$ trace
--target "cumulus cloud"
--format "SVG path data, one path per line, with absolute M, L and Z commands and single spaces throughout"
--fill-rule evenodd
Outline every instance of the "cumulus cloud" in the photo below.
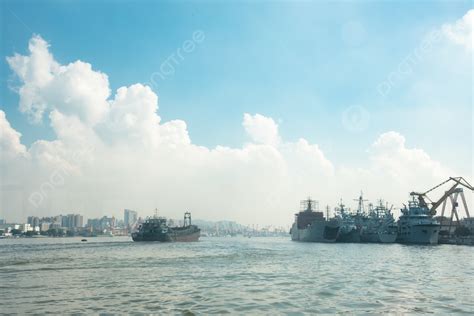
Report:
M 180 217 L 184 210 L 191 210 L 197 218 L 212 219 L 231 219 L 246 223 L 289 224 L 300 199 L 313 194 L 331 204 L 343 196 L 352 196 L 363 184 L 368 190 L 383 193 L 381 184 L 399 182 L 397 192 L 403 192 L 420 184 L 420 177 L 443 178 L 446 170 L 422 150 L 407 148 L 404 137 L 394 131 L 381 135 L 372 146 L 370 152 L 372 164 L 367 170 L 334 166 L 317 144 L 313 144 L 302 138 L 295 142 L 284 141 L 278 132 L 278 125 L 272 118 L 259 114 L 244 114 L 242 125 L 251 140 L 240 148 L 221 146 L 209 148 L 192 144 L 185 121 L 177 120 L 162 122 L 158 114 L 158 97 L 149 87 L 139 84 L 119 88 L 115 93 L 111 94 L 107 76 L 85 62 L 77 61 L 64 66 L 54 60 L 47 44 L 40 36 L 34 36 L 29 42 L 29 56 L 16 55 L 7 59 L 8 63 L 20 80 L 20 110 L 39 122 L 47 114 L 57 139 L 51 141 L 38 139 L 28 149 L 20 143 L 20 134 L 10 127 L 4 113 L 0 112 L 2 164 L 10 167 L 2 169 L 2 183 L 19 183 L 23 188 L 22 199 L 15 200 L 11 194 L 2 196 L 2 212 L 8 206 L 9 217 L 16 216 L 19 221 L 32 214 L 47 215 L 75 211 L 90 217 L 113 213 L 120 216 L 122 208 L 136 209 L 143 215 L 150 215 L 155 207 L 160 208 L 165 216 Z M 41 203 L 25 204 L 25 197 L 37 192 L 59 172 L 63 179 L 42 195 Z M 12 168 L 11 159 L 15 161 L 17 167 Z
M 101 120 L 107 111 L 109 106 L 106 100 L 110 93 L 107 75 L 93 70 L 90 64 L 79 61 L 63 66 L 56 62 L 50 52 L 48 43 L 37 34 L 29 42 L 28 48 L 30 52 L 29 56 L 15 55 L 6 59 L 10 67 L 22 82 L 19 92 L 20 100 L 19 110 L 27 114 L 35 122 L 40 122 L 45 113 L 54 109 L 60 109 L 63 113 L 77 115 L 84 121 L 91 124 L 95 124 Z
M 406 187 L 413 183 L 423 184 L 426 186 L 436 183 L 440 179 L 446 178 L 455 173 L 431 158 L 424 150 L 417 148 L 407 148 L 405 137 L 394 131 L 382 133 L 372 145 L 370 149 L 373 166 L 375 172 L 380 175 L 386 175 L 390 178 Z
M 264 144 L 273 145 L 277 145 L 280 140 L 278 130 L 278 126 L 273 119 L 259 114 L 251 115 L 245 112 L 244 119 L 242 124 L 248 134 L 254 142 Z
M 0 110 L 0 154 L 1 158 L 0 161 L 8 161 L 16 157 L 21 156 L 25 157 L 27 153 L 26 146 L 22 145 L 20 140 L 21 134 L 12 128 L 6 117 L 5 111 Z
M 106 132 L 114 134 L 114 138 L 122 140 L 126 138 L 130 141 L 148 146 L 157 146 L 159 135 L 159 126 L 160 118 L 156 112 L 158 108 L 158 99 L 156 95 L 148 86 L 144 86 L 140 84 L 136 84 L 129 87 L 122 87 L 117 90 L 115 97 L 111 102 L 110 113 L 107 123 Z
M 474 39 L 473 35 L 474 21 L 474 9 L 471 9 L 459 20 L 452 24 L 444 24 L 442 27 L 442 31 L 445 36 L 450 40 L 456 44 L 464 46 L 468 50 L 472 51 Z

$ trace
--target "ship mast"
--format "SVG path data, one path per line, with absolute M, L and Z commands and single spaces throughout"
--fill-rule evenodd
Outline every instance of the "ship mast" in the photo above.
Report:
M 358 204 L 357 215 L 363 215 L 365 213 L 364 206 L 364 202 L 369 201 L 363 199 L 363 193 L 361 190 L 361 193 L 358 199 L 354 199 L 354 201 L 358 201 Z

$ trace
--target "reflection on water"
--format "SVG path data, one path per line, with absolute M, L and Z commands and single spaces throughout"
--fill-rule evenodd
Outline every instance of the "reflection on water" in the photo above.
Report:
M 0 240 L 0 299 L 1 313 L 99 313 L 103 312 L 120 313 L 140 312 L 145 313 L 268 313 L 271 309 L 283 313 L 336 313 L 354 312 L 393 313 L 421 312 L 426 313 L 472 313 L 474 309 L 473 248 L 464 246 L 419 246 L 359 244 L 320 244 L 292 242 L 284 238 L 203 238 L 199 243 L 133 243 L 130 238 L 115 237 L 111 238 L 91 238 L 85 243 L 78 238 L 63 238 Z

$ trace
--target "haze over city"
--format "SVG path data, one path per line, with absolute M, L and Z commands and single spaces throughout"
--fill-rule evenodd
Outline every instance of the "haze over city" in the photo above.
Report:
M 341 198 L 354 209 L 361 190 L 372 203 L 381 198 L 400 208 L 412 190 L 424 191 L 453 175 L 473 180 L 472 149 L 472 51 L 474 11 L 470 2 L 459 2 L 453 7 L 440 2 L 427 7 L 421 1 L 398 9 L 395 3 L 353 5 L 347 2 L 338 10 L 325 4 L 305 3 L 300 5 L 259 3 L 235 6 L 163 4 L 154 11 L 155 3 L 135 7 L 126 2 L 112 8 L 105 2 L 97 3 L 86 18 L 77 14 L 90 8 L 76 4 L 49 2 L 24 6 L 19 2 L 2 2 L 0 133 L 0 218 L 23 222 L 27 217 L 79 213 L 89 218 L 122 214 L 124 208 L 136 210 L 141 216 L 152 215 L 156 207 L 164 217 L 179 218 L 189 209 L 195 218 L 210 220 L 230 219 L 244 224 L 290 225 L 300 200 L 310 196 L 319 201 L 320 207 L 335 207 Z M 123 23 L 120 16 L 131 13 L 134 23 Z M 466 196 L 472 206 L 472 194 Z

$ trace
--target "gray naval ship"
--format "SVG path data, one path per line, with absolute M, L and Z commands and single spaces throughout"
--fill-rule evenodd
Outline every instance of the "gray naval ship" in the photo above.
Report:
M 398 234 L 398 228 L 395 222 L 391 209 L 383 205 L 383 201 L 379 199 L 379 204 L 373 208 L 370 204 L 369 209 L 368 216 L 364 220 L 362 224 L 361 239 L 362 242 L 379 243 L 393 243 L 396 241 Z
M 290 231 L 292 241 L 313 242 L 329 242 L 327 243 L 335 242 L 339 235 L 340 226 L 340 222 L 338 218 L 326 219 L 324 216 L 323 212 L 318 211 L 318 202 L 309 198 L 300 202 L 301 207 L 300 211 L 295 216 L 295 220 Z
M 440 228 L 440 223 L 433 217 L 435 212 L 431 212 L 422 196 L 415 197 L 415 195 L 412 195 L 412 200 L 408 202 L 408 209 L 406 205 L 401 210 L 402 214 L 399 219 L 398 224 L 398 235 L 397 242 L 409 244 L 437 244 Z
M 341 225 L 339 235 L 336 241 L 339 242 L 345 242 L 356 243 L 361 241 L 360 236 L 361 238 L 361 226 L 359 220 L 361 217 L 361 208 L 359 207 L 357 214 L 352 214 L 349 209 L 346 208 L 341 199 L 339 206 L 335 210 L 338 217 Z

